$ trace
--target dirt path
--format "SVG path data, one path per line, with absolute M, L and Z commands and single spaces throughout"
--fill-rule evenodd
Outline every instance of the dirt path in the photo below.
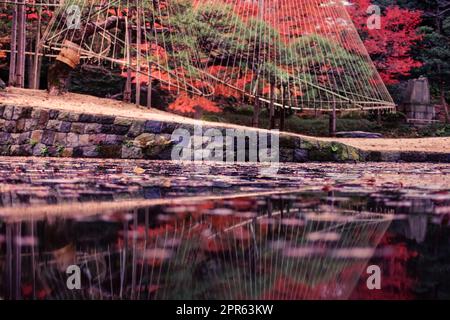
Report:
M 0 93 L 0 102 L 7 104 L 48 108 L 86 113 L 121 116 L 139 119 L 148 119 L 164 121 L 169 121 L 202 125 L 208 125 L 217 126 L 218 123 L 196 120 L 176 115 L 166 112 L 154 109 L 149 109 L 125 103 L 115 100 L 98 98 L 96 97 L 71 93 L 63 96 L 49 96 L 46 91 L 25 89 L 8 88 L 6 92 Z M 320 138 L 312 137 L 323 141 L 336 141 L 356 147 L 363 150 L 374 151 L 400 151 L 405 152 L 410 151 L 437 152 L 450 153 L 450 137 L 434 138 L 395 139 L 333 138 Z M 250 128 L 231 124 L 220 123 L 220 126 L 232 128 Z M 303 135 L 294 134 L 298 137 Z
M 326 138 L 321 138 L 321 140 L 332 141 L 337 141 L 363 150 L 372 151 L 394 151 L 407 152 L 411 151 L 424 152 L 437 152 L 450 153 L 450 137 L 439 137 L 437 138 L 424 138 L 400 139 L 402 138 L 394 139 L 374 139 L 356 138 L 352 139 L 348 138 L 340 138 L 336 139 Z

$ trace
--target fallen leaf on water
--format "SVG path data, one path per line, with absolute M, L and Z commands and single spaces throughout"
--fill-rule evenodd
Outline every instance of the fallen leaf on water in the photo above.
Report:
M 167 188 L 171 187 L 171 180 L 169 179 L 163 179 L 162 186 Z
M 134 173 L 139 175 L 144 173 L 145 171 L 146 170 L 140 167 L 136 166 L 137 167 L 134 167 L 133 171 Z

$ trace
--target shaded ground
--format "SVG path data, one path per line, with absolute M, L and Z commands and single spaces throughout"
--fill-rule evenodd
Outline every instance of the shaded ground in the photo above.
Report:
M 388 138 L 403 138 L 407 139 L 416 138 L 441 137 L 450 137 L 450 124 L 440 123 L 435 123 L 428 125 L 417 127 L 406 124 L 405 115 L 401 113 L 394 114 L 390 113 L 383 114 L 379 123 L 375 114 L 364 112 L 343 112 L 338 114 L 336 126 L 338 132 L 361 131 L 379 133 Z M 285 127 L 285 131 L 316 137 L 328 137 L 329 127 L 329 119 L 328 115 L 324 113 L 320 113 L 316 116 L 312 113 L 301 113 L 291 115 L 286 118 Z M 252 107 L 247 105 L 241 105 L 238 107 L 226 106 L 221 113 L 207 113 L 201 118 L 204 120 L 219 122 L 230 123 L 251 126 L 252 120 Z M 266 109 L 263 108 L 260 119 L 260 128 L 268 128 L 268 114 Z
M 7 93 L 0 93 L 0 98 L 2 103 L 23 106 L 33 106 L 38 107 L 72 111 L 83 113 L 90 113 L 121 116 L 139 119 L 151 119 L 163 121 L 172 121 L 195 124 L 217 126 L 217 123 L 197 120 L 180 116 L 154 109 L 148 109 L 114 100 L 98 98 L 89 96 L 70 93 L 64 96 L 49 96 L 45 91 L 13 88 L 8 88 Z M 319 140 L 334 141 L 341 142 L 368 151 L 390 151 L 405 152 L 409 151 L 430 152 L 437 152 L 446 153 L 450 152 L 450 137 L 444 137 L 440 138 L 398 139 L 369 139 L 315 138 Z M 225 127 L 241 127 L 236 125 L 221 123 L 220 126 Z M 298 136 L 302 135 L 292 134 Z
M 423 138 L 405 139 L 401 138 L 389 139 L 384 138 L 382 139 L 370 139 L 356 138 L 352 139 L 346 138 L 333 139 L 325 138 L 320 138 L 321 140 L 332 141 L 336 141 L 369 151 L 396 151 L 407 152 L 412 151 L 435 152 L 443 152 L 447 153 L 450 152 L 450 137 L 442 137 L 438 138 Z

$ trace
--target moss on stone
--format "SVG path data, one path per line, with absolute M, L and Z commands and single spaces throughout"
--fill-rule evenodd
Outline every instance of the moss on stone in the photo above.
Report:
M 317 142 L 311 140 L 303 139 L 302 139 L 300 144 L 300 148 L 302 149 L 309 150 L 316 149 L 317 147 Z
M 134 139 L 133 144 L 135 146 L 141 148 L 145 158 L 153 159 L 158 157 L 161 152 L 172 145 L 171 137 L 167 134 L 163 134 L 143 133 Z
M 310 159 L 310 161 L 317 161 L 321 162 L 330 161 L 334 161 L 335 159 L 335 155 L 331 150 L 331 148 L 315 147 L 317 148 L 310 149 L 308 154 Z
M 280 135 L 279 140 L 279 146 L 282 148 L 289 148 L 294 149 L 296 146 L 296 137 L 283 135 Z

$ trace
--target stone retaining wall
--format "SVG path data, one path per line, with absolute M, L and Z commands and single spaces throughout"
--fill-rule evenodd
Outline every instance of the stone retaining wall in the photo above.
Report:
M 153 120 L 144 120 L 113 116 L 69 112 L 60 110 L 4 105 L 0 104 L 0 155 L 7 156 L 39 156 L 105 158 L 148 159 L 170 160 L 172 148 L 175 143 L 170 136 L 176 128 L 184 128 L 194 135 L 194 126 L 189 124 L 173 122 L 164 122 Z M 450 154 L 412 152 L 408 153 L 390 152 L 367 152 L 339 143 L 318 141 L 281 133 L 279 137 L 280 149 L 280 162 L 334 161 L 415 161 L 450 162 Z M 214 128 L 225 132 L 226 128 L 218 124 Z M 204 127 L 204 131 L 212 127 Z

